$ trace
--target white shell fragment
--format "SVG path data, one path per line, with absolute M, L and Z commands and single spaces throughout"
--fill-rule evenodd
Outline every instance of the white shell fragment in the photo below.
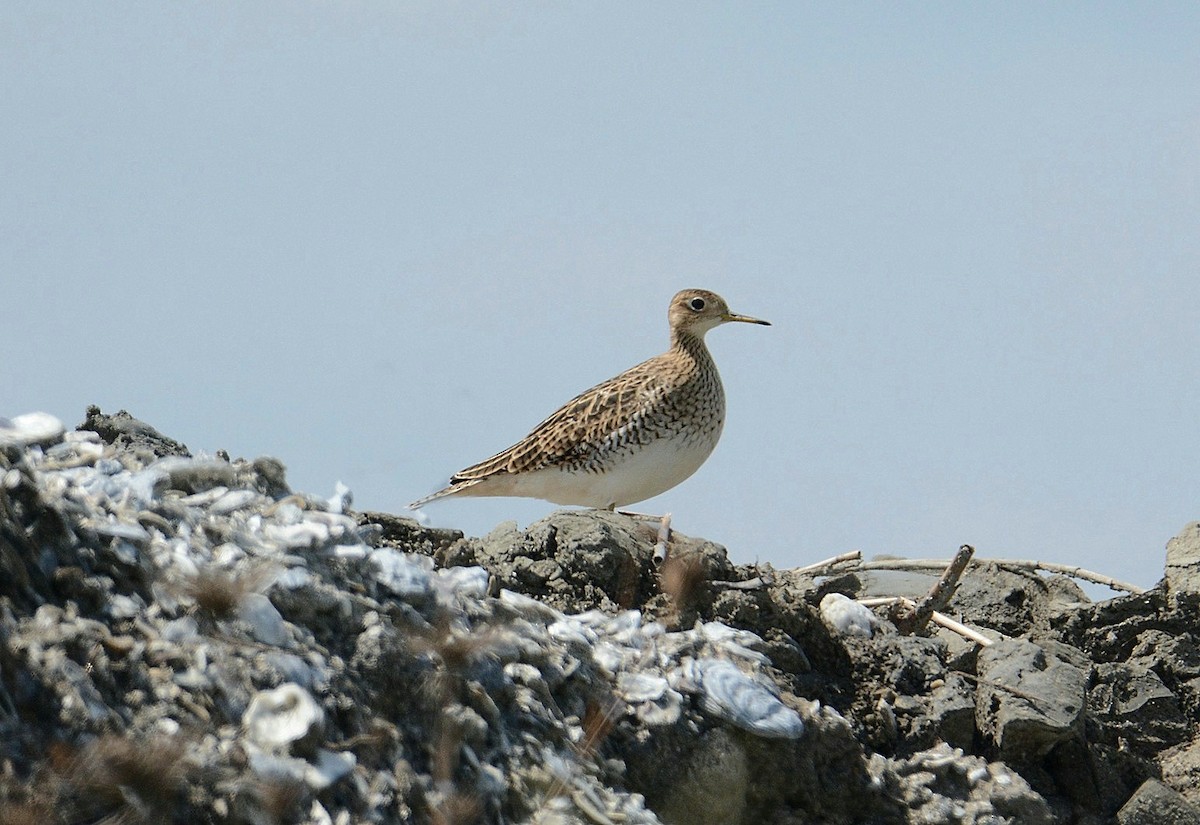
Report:
M 431 582 L 440 602 L 450 602 L 456 597 L 467 599 L 480 599 L 486 596 L 489 582 L 489 574 L 484 568 L 476 566 L 470 567 L 455 567 L 437 570 Z
M 341 514 L 346 512 L 352 504 L 353 498 L 353 494 L 349 487 L 339 480 L 335 485 L 335 491 L 333 496 L 328 499 L 329 508 L 331 513 Z
M 732 628 L 720 622 L 710 621 L 702 624 L 698 624 L 697 628 L 705 640 L 715 647 L 721 648 L 725 653 L 739 658 L 764 664 L 769 663 L 769 658 L 764 654 L 756 650 L 751 649 L 751 645 L 762 644 L 762 639 L 750 631 Z
M 877 619 L 870 609 L 841 593 L 829 593 L 820 602 L 820 611 L 823 619 L 828 626 L 841 635 L 870 638 L 873 634 Z
M 376 567 L 375 577 L 378 582 L 397 596 L 408 598 L 427 595 L 432 587 L 433 567 L 432 560 L 426 557 L 408 555 L 390 548 L 380 548 L 371 552 L 368 558 Z
M 310 694 L 296 683 L 285 683 L 277 688 L 256 692 L 243 715 L 242 721 L 249 741 L 265 751 L 286 753 L 296 741 L 319 736 L 324 724 L 324 712 Z
M 742 729 L 767 738 L 798 738 L 803 734 L 804 724 L 798 713 L 785 705 L 766 687 L 743 672 L 730 661 L 722 659 L 701 659 L 690 663 L 689 681 L 697 682 L 701 689 L 701 705 L 707 712 L 724 719 Z
M 592 647 L 597 642 L 597 636 L 595 632 L 572 618 L 564 617 L 546 626 L 551 639 L 569 645 L 573 644 L 586 648 Z
M 318 749 L 315 764 L 311 764 L 305 778 L 309 785 L 317 790 L 322 790 L 350 773 L 358 762 L 354 753 L 346 751 L 332 751 L 325 749 Z
M 215 500 L 209 508 L 211 512 L 221 515 L 233 512 L 249 505 L 261 497 L 256 491 L 244 489 L 228 491 Z
M 631 703 L 652 702 L 659 700 L 670 688 L 669 682 L 664 677 L 638 672 L 622 672 L 617 679 L 617 693 L 626 701 Z
M 645 672 L 621 672 L 617 678 L 616 694 L 632 706 L 639 719 L 651 726 L 672 724 L 678 720 L 683 711 L 683 696 L 672 688 L 666 678 Z
M 304 783 L 314 791 L 323 790 L 350 773 L 358 762 L 355 756 L 352 752 L 336 752 L 323 749 L 318 749 L 314 763 L 304 759 L 265 752 L 256 752 L 249 755 L 250 764 L 255 773 L 264 778 L 285 778 Z
M 40 412 L 32 412 L 16 416 L 11 419 L 0 417 L 0 448 L 12 446 L 21 447 L 38 444 L 47 445 L 55 443 L 63 437 L 65 428 L 61 421 L 48 413 Z
M 281 545 L 286 548 L 304 548 L 319 547 L 329 542 L 331 536 L 329 526 L 313 521 L 303 521 L 295 524 L 269 524 L 263 527 L 263 532 L 266 538 Z
M 115 538 L 124 539 L 131 542 L 138 543 L 149 541 L 150 535 L 140 524 L 117 521 L 114 519 L 105 521 L 81 520 L 82 524 L 99 534 Z

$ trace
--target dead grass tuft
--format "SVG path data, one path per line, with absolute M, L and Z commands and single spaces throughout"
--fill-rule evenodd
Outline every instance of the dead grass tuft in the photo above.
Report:
M 703 592 L 703 586 L 707 582 L 708 572 L 702 559 L 696 554 L 670 555 L 664 562 L 660 571 L 660 588 L 671 600 L 677 610 L 684 611 L 694 606 Z
M 248 594 L 259 591 L 271 577 L 267 567 L 258 567 L 237 571 L 211 566 L 200 569 L 181 583 L 180 588 L 185 595 L 193 599 L 201 610 L 213 619 L 223 619 L 231 617 Z
M 289 777 L 273 777 L 259 780 L 252 788 L 254 800 L 262 814 L 271 822 L 279 824 L 292 821 L 298 817 L 302 803 L 307 799 L 308 791 L 304 783 L 297 779 Z
M 67 760 L 62 776 L 64 796 L 70 800 L 70 808 L 83 817 L 103 817 L 111 823 L 159 823 L 168 820 L 176 806 L 185 775 L 183 760 L 185 745 L 180 737 L 154 737 L 135 741 L 130 738 L 109 735 L 90 742 Z
M 430 811 L 430 818 L 433 825 L 474 825 L 481 817 L 483 810 L 482 803 L 478 795 L 456 791 L 450 794 Z

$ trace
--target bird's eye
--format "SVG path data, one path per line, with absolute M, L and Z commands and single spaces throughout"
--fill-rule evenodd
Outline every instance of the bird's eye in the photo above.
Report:
M 690 308 L 695 311 L 702 311 L 706 305 L 705 299 L 697 297 L 692 299 L 689 303 Z

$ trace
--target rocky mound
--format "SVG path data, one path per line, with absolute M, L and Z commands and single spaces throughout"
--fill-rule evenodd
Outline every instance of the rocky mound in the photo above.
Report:
M 0 823 L 700 823 L 1200 823 L 1200 618 L 1200 525 L 1192 524 L 1168 545 L 1166 577 L 1154 590 L 1094 604 L 1067 579 L 994 563 L 971 564 L 946 611 L 976 631 L 969 639 L 933 624 L 900 630 L 886 606 L 868 610 L 857 599 L 933 581 L 934 575 L 891 578 L 866 564 L 812 572 L 735 567 L 719 545 L 677 534 L 656 549 L 656 527 L 604 511 L 559 512 L 523 531 L 507 523 L 481 539 L 422 527 L 410 518 L 351 511 L 348 490 L 325 499 L 289 490 L 279 461 L 198 455 L 124 413 L 108 416 L 93 408 L 73 433 L 45 414 L 0 421 Z

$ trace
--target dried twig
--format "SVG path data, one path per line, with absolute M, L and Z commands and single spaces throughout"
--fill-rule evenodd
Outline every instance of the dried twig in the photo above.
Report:
M 861 562 L 862 555 L 860 551 L 856 550 L 847 552 L 813 564 L 793 569 L 791 573 L 810 576 L 814 577 L 828 574 L 838 567 L 844 566 L 851 562 Z
M 1118 591 L 1123 591 L 1137 594 L 1145 592 L 1144 588 L 1098 573 L 1074 566 L 1047 562 L 1024 560 L 1009 560 L 975 559 L 976 564 L 992 563 L 1004 568 L 1020 570 L 1043 570 L 1097 583 Z M 884 559 L 863 562 L 858 565 L 858 569 L 866 570 L 883 569 L 910 570 L 942 570 L 947 564 L 947 560 L 929 559 Z
M 992 640 L 973 629 L 937 611 L 933 611 L 930 617 L 931 621 L 976 643 L 985 646 L 993 644 Z M 873 597 L 856 600 L 862 604 L 868 607 L 905 603 L 915 608 L 915 602 L 905 597 L 894 596 L 892 597 Z
M 933 613 L 946 607 L 954 593 L 960 578 L 974 552 L 974 548 L 969 545 L 963 544 L 929 591 L 918 603 L 900 603 L 893 613 L 893 619 L 902 634 L 911 634 L 918 632 L 927 624 Z
M 931 621 L 943 627 L 983 646 L 989 646 L 994 643 L 992 640 L 975 630 L 935 610 L 931 617 Z
M 738 581 L 715 581 L 709 582 L 713 587 L 731 590 L 755 590 L 767 586 L 768 582 L 762 576 L 758 576 L 751 579 Z
M 994 563 L 1001 567 L 1009 568 L 1039 570 L 1061 574 L 1069 577 L 1081 579 L 1106 586 L 1113 590 L 1138 594 L 1146 592 L 1145 588 L 1076 566 L 1030 560 L 996 560 Z
M 658 530 L 656 542 L 652 558 L 655 565 L 660 565 L 667 560 L 671 530 L 671 513 L 666 513 L 661 518 Z
M 599 703 L 589 700 L 581 724 L 585 734 L 582 742 L 571 746 L 575 753 L 581 759 L 590 760 L 596 757 L 601 743 L 609 734 L 625 707 L 624 702 L 614 696 L 610 696 L 605 702 Z M 544 800 L 548 801 L 563 795 L 567 788 L 569 778 L 551 770 L 554 780 L 545 794 Z M 595 818 L 586 798 L 581 799 L 576 788 L 571 795 L 572 800 L 580 811 L 594 821 L 602 822 L 607 820 Z

